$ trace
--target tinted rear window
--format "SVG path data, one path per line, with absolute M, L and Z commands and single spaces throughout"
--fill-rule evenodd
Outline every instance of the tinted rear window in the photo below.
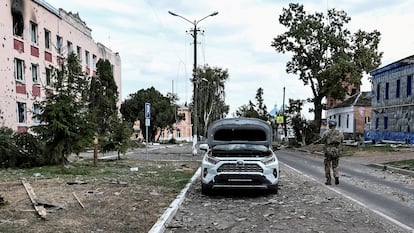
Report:
M 222 129 L 215 132 L 214 136 L 214 140 L 219 141 L 266 141 L 267 139 L 266 134 L 264 131 L 256 129 Z

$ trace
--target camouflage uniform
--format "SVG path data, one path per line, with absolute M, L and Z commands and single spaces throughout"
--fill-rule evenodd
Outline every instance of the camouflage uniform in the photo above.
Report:
M 335 128 L 337 122 L 329 122 L 329 129 L 323 135 L 321 141 L 325 144 L 324 148 L 325 160 L 324 158 L 325 174 L 327 180 L 325 184 L 330 185 L 331 183 L 331 167 L 333 171 L 333 175 L 335 179 L 335 184 L 339 184 L 339 178 L 338 167 L 339 159 L 341 152 L 341 144 L 344 138 L 343 133 Z

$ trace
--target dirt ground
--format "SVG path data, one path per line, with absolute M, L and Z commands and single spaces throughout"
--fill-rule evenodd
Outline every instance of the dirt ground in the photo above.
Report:
M 0 220 L 0 231 L 3 232 L 146 232 L 148 228 L 147 224 L 141 223 L 155 223 L 159 216 L 175 197 L 174 193 L 164 191 L 155 187 L 141 186 L 125 187 L 119 184 L 115 184 L 95 182 L 91 184 L 75 185 L 66 185 L 64 180 L 55 177 L 55 179 L 39 180 L 29 180 L 37 196 L 42 199 L 47 203 L 56 203 L 57 207 L 53 207 L 47 208 L 46 220 L 41 219 L 34 211 L 33 207 L 24 188 L 20 182 L 6 183 L 0 184 L 0 191 L 9 204 L 1 209 Z M 81 201 L 84 206 L 84 209 L 76 199 L 74 193 Z
M 0 183 L 0 195 L 6 200 L 6 205 L 0 206 L 0 232 L 39 233 L 51 232 L 55 233 L 62 232 L 80 233 L 93 232 L 147 232 L 179 193 L 181 189 L 175 190 L 171 188 L 156 186 L 150 183 L 142 183 L 140 179 L 142 175 L 140 164 L 140 159 L 132 154 L 129 158 L 122 159 L 126 166 L 121 173 L 112 174 L 94 179 L 80 176 L 76 178 L 59 177 L 47 177 L 37 174 L 25 179 L 31 186 L 38 199 L 45 206 L 47 213 L 44 220 L 36 212 L 22 183 L 18 178 L 13 181 L 5 181 Z M 0 173 L 10 173 L 9 176 L 21 176 L 20 170 L 0 170 Z M 172 160 L 165 163 L 173 164 L 177 169 L 182 169 L 183 161 Z M 183 162 L 195 171 L 199 164 L 199 162 Z M 136 165 L 139 171 L 133 172 L 128 168 Z M 166 154 L 167 157 L 172 157 Z

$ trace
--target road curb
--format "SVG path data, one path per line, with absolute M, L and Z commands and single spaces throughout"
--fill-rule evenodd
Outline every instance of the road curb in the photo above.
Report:
M 380 169 L 384 171 L 386 171 L 386 170 L 401 174 L 409 176 L 414 177 L 414 171 L 403 169 L 402 169 L 395 167 L 390 166 L 381 164 L 368 164 L 367 166 Z
M 201 174 L 201 170 L 199 167 L 197 171 L 196 171 L 191 179 L 177 197 L 170 205 L 163 214 L 153 226 L 150 230 L 149 233 L 163 233 L 165 230 L 166 225 L 170 222 L 180 206 L 184 200 L 188 191 L 191 186 L 197 179 Z

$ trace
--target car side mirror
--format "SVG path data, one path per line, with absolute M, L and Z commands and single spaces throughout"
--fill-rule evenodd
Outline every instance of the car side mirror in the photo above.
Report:
M 272 146 L 273 150 L 276 150 L 274 151 L 279 150 L 281 149 L 279 145 L 274 145 Z

